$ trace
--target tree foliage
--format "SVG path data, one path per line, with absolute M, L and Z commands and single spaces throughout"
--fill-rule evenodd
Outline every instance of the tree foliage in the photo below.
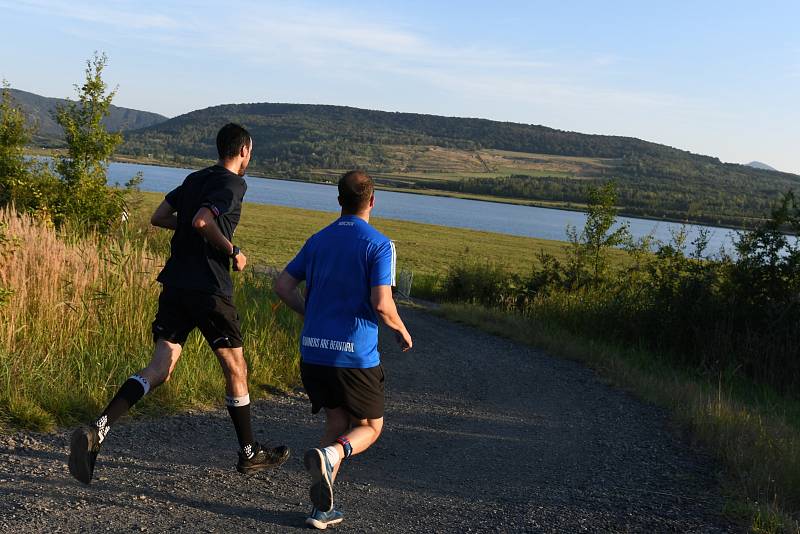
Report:
M 631 240 L 629 225 L 625 223 L 615 228 L 617 212 L 615 204 L 617 198 L 616 187 L 612 181 L 599 188 L 590 187 L 588 192 L 587 217 L 583 228 L 580 233 L 571 225 L 566 228 L 569 243 L 568 270 L 573 280 L 573 285 L 579 286 L 586 280 L 596 285 L 604 279 L 609 266 L 608 256 L 611 249 L 628 244 Z
M 109 187 L 107 183 L 107 167 L 110 158 L 123 139 L 119 133 L 109 133 L 103 123 L 116 91 L 109 91 L 101 75 L 108 61 L 105 55 L 95 54 L 86 64 L 84 84 L 75 87 L 78 98 L 58 108 L 56 119 L 64 130 L 67 146 L 66 154 L 57 156 L 53 167 L 44 161 L 24 159 L 23 150 L 32 133 L 25 126 L 24 114 L 11 100 L 8 90 L 4 90 L 0 113 L 0 205 L 13 203 L 18 210 L 34 214 L 59 226 L 67 223 L 77 227 L 107 232 L 116 227 L 123 219 L 126 197 L 137 184 L 141 177 L 135 177 L 122 189 Z
M 689 244 L 685 231 L 676 231 L 669 242 L 656 242 L 648 238 L 633 243 L 621 227 L 614 231 L 613 188 L 591 191 L 589 201 L 591 213 L 582 231 L 573 230 L 565 264 L 544 253 L 529 274 L 508 272 L 499 265 L 465 263 L 452 267 L 442 286 L 440 298 L 517 311 L 540 324 L 552 323 L 577 334 L 650 349 L 687 368 L 712 375 L 742 373 L 759 382 L 796 396 L 800 380 L 800 242 L 784 233 L 785 228 L 800 230 L 800 204 L 792 191 L 784 195 L 767 220 L 753 230 L 741 233 L 735 242 L 735 255 L 720 254 L 708 259 L 705 249 L 708 239 L 702 234 Z M 626 260 L 595 269 L 596 252 L 620 245 L 628 252 Z
M 14 101 L 5 81 L 0 104 L 0 205 L 13 204 L 19 210 L 49 219 L 49 207 L 58 188 L 58 181 L 44 162 L 25 158 L 24 149 L 34 131 L 26 126 L 24 114 Z
M 102 121 L 107 115 L 116 90 L 109 91 L 101 75 L 107 63 L 106 54 L 96 55 L 87 61 L 84 84 L 75 87 L 78 95 L 77 101 L 69 101 L 58 109 L 56 118 L 64 131 L 68 150 L 66 155 L 58 157 L 55 166 L 64 186 L 61 191 L 57 217 L 74 221 L 80 225 L 106 231 L 120 220 L 124 211 L 124 197 L 120 191 L 107 187 L 106 169 L 111 156 L 122 141 L 121 134 L 108 132 Z
M 27 172 L 27 166 L 24 156 L 24 148 L 30 138 L 30 133 L 26 127 L 24 114 L 16 106 L 10 93 L 8 84 L 4 79 L 0 107 L 0 205 L 12 202 L 19 188 L 26 182 Z

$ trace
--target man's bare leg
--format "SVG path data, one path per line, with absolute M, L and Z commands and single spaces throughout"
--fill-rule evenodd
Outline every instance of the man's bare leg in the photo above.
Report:
M 223 347 L 214 350 L 222 369 L 226 383 L 226 403 L 229 414 L 233 423 L 240 449 L 237 470 L 242 473 L 247 473 L 270 467 L 276 467 L 286 461 L 290 454 L 289 448 L 283 445 L 271 448 L 267 448 L 256 442 L 253 434 L 248 385 L 248 370 L 242 347 L 230 348 Z
M 383 418 L 375 419 L 357 419 L 351 415 L 343 408 L 326 409 L 326 428 L 321 442 L 322 448 L 335 447 L 339 460 L 345 457 L 344 446 L 335 440 L 344 436 L 349 442 L 352 449 L 350 456 L 362 453 L 377 441 L 381 433 L 383 425 Z M 332 462 L 333 468 L 332 483 L 337 476 L 341 461 Z
M 373 419 L 355 419 L 344 408 L 326 409 L 326 428 L 321 443 L 324 448 L 307 450 L 304 459 L 304 464 L 312 477 L 312 484 L 309 492 L 310 497 L 316 508 L 323 512 L 328 512 L 333 509 L 333 492 L 332 485 L 337 475 L 342 459 L 365 451 L 379 438 L 383 425 L 383 418 Z
M 240 347 L 236 348 L 219 348 L 214 351 L 218 359 L 225 377 L 226 385 L 226 395 L 230 397 L 240 397 L 248 395 L 248 370 L 246 361 L 243 355 L 243 349 Z
M 214 351 L 220 363 L 226 381 L 226 405 L 234 426 L 242 455 L 247 459 L 251 458 L 255 452 L 255 441 L 252 429 L 247 376 L 248 371 L 242 347 L 235 348 L 218 348 Z
M 145 395 L 170 379 L 182 352 L 182 345 L 159 338 L 156 342 L 151 360 L 146 367 L 133 375 L 124 383 L 101 415 L 96 424 L 104 437 L 113 423 L 128 411 L 137 402 Z
M 92 478 L 96 457 L 102 443 L 114 422 L 130 410 L 132 406 L 151 390 L 168 381 L 176 365 L 181 353 L 182 346 L 159 338 L 156 342 L 152 358 L 147 367 L 128 378 L 120 388 L 97 420 L 93 424 L 76 429 L 71 438 L 68 465 L 73 476 L 85 484 L 89 484 Z
M 173 343 L 160 338 L 156 342 L 151 360 L 147 367 L 139 371 L 138 374 L 148 380 L 151 389 L 158 387 L 170 379 L 182 352 L 182 346 L 177 343 Z

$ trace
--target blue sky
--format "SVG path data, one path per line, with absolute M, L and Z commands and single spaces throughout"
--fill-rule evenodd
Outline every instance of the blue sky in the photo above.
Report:
M 634 136 L 738 162 L 760 160 L 783 170 L 800 173 L 800 29 L 800 1 L 634 2 L 630 1 L 426 2 L 413 0 L 401 2 L 184 2 L 110 1 L 101 2 L 0 0 L 3 31 L 0 35 L 0 75 L 15 87 L 49 96 L 71 96 L 73 84 L 81 80 L 84 62 L 96 49 L 107 53 L 110 59 L 106 80 L 120 87 L 115 104 L 173 116 L 217 104 L 264 101 L 338 104 L 365 108 L 487 118 L 544 125 L 583 132 Z

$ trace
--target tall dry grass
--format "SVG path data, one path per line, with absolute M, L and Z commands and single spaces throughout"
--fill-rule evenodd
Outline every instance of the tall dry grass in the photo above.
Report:
M 9 210 L 0 210 L 0 424 L 45 430 L 57 424 L 68 424 L 95 415 L 127 376 L 148 363 L 152 348 L 150 329 L 160 287 L 154 280 L 165 260 L 164 248 L 150 238 L 131 239 L 129 234 L 106 239 L 95 235 L 67 238 L 49 226 Z M 256 396 L 261 385 L 283 387 L 297 380 L 297 335 L 299 323 L 290 312 L 276 305 L 269 278 L 251 273 L 237 276 L 235 300 L 239 307 L 245 339 L 245 353 L 251 368 L 251 388 Z M 219 403 L 224 394 L 222 374 L 213 355 L 196 333 L 187 343 L 173 379 L 142 403 L 141 410 L 169 410 L 189 406 Z M 164 242 L 158 235 L 154 240 Z

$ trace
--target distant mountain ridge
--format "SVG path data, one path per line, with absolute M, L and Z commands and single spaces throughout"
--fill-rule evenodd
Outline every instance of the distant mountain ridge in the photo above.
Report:
M 777 171 L 756 161 L 748 165 L 722 163 L 719 159 L 631 137 L 585 134 L 535 125 L 478 119 L 379 111 L 340 106 L 274 103 L 225 104 L 198 110 L 170 119 L 158 114 L 113 106 L 106 123 L 110 130 L 126 133 L 120 153 L 159 162 L 196 166 L 216 159 L 215 135 L 219 127 L 230 121 L 241 123 L 250 130 L 256 141 L 250 170 L 268 175 L 328 182 L 348 168 L 365 168 L 385 187 L 530 202 L 571 207 L 585 203 L 587 187 L 614 179 L 618 186 L 618 203 L 624 214 L 638 216 L 738 226 L 747 225 L 767 215 L 783 191 L 800 189 L 800 176 Z M 59 146 L 64 137 L 52 114 L 63 100 L 12 89 L 12 96 L 38 130 L 33 142 L 45 146 Z
M 738 226 L 747 225 L 768 215 L 780 196 L 789 189 L 800 190 L 800 176 L 723 162 L 719 159 L 631 137 L 584 134 L 534 125 L 478 119 L 379 111 L 340 106 L 274 103 L 225 104 L 195 111 L 126 134 L 120 153 L 183 165 L 197 166 L 216 159 L 215 135 L 219 127 L 230 121 L 241 123 L 251 131 L 255 140 L 251 170 L 272 176 L 319 181 L 333 181 L 343 170 L 358 167 L 368 170 L 385 187 L 514 200 L 572 207 L 585 203 L 587 188 L 613 179 L 618 185 L 618 204 L 627 215 Z
M 17 89 L 10 89 L 11 95 L 15 102 L 25 113 L 29 125 L 37 126 L 33 139 L 38 143 L 47 146 L 58 145 L 64 138 L 63 131 L 54 118 L 57 106 L 66 102 L 65 99 L 46 97 Z M 138 129 L 154 125 L 169 120 L 164 116 L 159 114 L 127 108 L 112 105 L 105 123 L 110 131 L 124 131 Z
M 746 164 L 747 166 L 758 169 L 765 170 L 774 171 L 778 171 L 778 170 L 771 166 L 762 162 L 756 161 L 750 161 L 752 162 Z
M 206 157 L 214 157 L 214 137 L 211 132 L 222 121 L 240 121 L 250 129 L 270 136 L 261 138 L 268 143 L 263 148 L 290 140 L 305 142 L 323 142 L 336 139 L 374 142 L 378 144 L 431 144 L 470 149 L 480 147 L 571 156 L 618 158 L 631 153 L 654 154 L 667 150 L 689 154 L 688 152 L 631 137 L 589 134 L 559 130 L 544 126 L 476 118 L 466 118 L 399 112 L 389 112 L 334 105 L 267 103 L 219 105 L 187 113 L 130 135 L 132 139 L 148 136 L 162 136 L 167 133 L 180 135 L 188 128 L 201 128 L 195 144 L 189 145 L 176 138 L 174 147 Z

